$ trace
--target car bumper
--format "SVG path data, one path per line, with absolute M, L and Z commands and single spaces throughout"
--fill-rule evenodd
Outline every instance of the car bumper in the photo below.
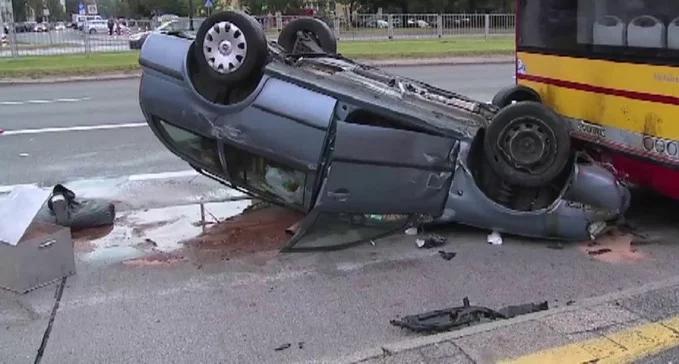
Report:
M 608 224 L 615 221 L 628 209 L 630 202 L 630 191 L 619 182 L 611 172 L 595 164 L 575 164 L 565 188 L 554 202 L 547 208 L 529 212 L 512 210 L 501 205 L 488 198 L 477 185 L 466 163 L 468 156 L 468 147 L 464 146 L 461 150 L 455 175 L 443 216 L 436 221 L 440 223 L 455 222 L 500 232 L 532 237 L 572 241 L 585 241 L 594 239 L 607 230 Z

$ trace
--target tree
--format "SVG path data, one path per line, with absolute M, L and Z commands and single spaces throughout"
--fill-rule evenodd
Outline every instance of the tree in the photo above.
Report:
M 26 21 L 26 4 L 25 0 L 12 0 L 12 4 L 14 20 L 16 22 L 21 22 Z
M 46 0 L 46 7 L 49 11 L 49 21 L 61 21 L 66 20 L 66 15 L 64 10 L 59 0 Z

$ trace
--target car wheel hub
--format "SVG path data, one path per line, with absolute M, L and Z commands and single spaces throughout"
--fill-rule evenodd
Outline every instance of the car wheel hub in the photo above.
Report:
M 229 56 L 231 54 L 232 50 L 232 43 L 226 40 L 220 44 L 219 49 L 220 53 L 225 56 Z
M 509 124 L 503 133 L 504 137 L 500 142 L 500 147 L 509 161 L 519 168 L 532 170 L 531 166 L 539 168 L 547 166 L 550 163 L 549 158 L 551 149 L 550 136 L 545 126 L 538 120 L 526 119 L 524 120 L 517 120 Z
M 247 53 L 247 42 L 243 33 L 239 27 L 232 23 L 227 21 L 216 23 L 206 34 L 203 43 L 203 53 L 208 64 L 213 70 L 219 73 L 224 74 L 232 73 L 239 69 L 242 65 Z

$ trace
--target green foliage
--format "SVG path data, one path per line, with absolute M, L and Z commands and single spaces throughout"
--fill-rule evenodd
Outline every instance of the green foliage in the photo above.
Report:
M 321 9 L 333 9 L 333 4 L 338 3 L 347 6 L 351 12 L 358 11 L 362 13 L 376 12 L 380 9 L 385 12 L 399 13 L 420 12 L 435 13 L 444 12 L 508 12 L 513 11 L 515 0 L 317 0 Z M 174 14 L 182 16 L 187 16 L 189 12 L 189 2 L 192 1 L 194 14 L 204 14 L 203 0 L 96 0 L 101 15 L 105 17 L 111 16 L 140 18 L 164 14 Z M 59 0 L 11 0 L 14 10 L 15 21 L 25 21 L 27 16 L 27 9 L 33 9 L 37 17 L 41 17 L 44 4 L 50 11 L 50 20 L 69 20 L 71 14 L 77 13 L 79 1 L 89 2 L 85 0 L 66 0 L 66 12 L 59 4 Z M 274 13 L 279 11 L 285 14 L 298 14 L 303 11 L 305 0 L 242 0 L 242 5 L 252 14 L 261 14 Z M 216 10 L 226 10 L 231 1 L 221 0 L 213 0 Z

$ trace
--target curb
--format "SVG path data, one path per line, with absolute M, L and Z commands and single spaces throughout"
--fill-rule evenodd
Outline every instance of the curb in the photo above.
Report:
M 456 57 L 436 58 L 414 59 L 382 60 L 358 60 L 359 63 L 379 67 L 403 67 L 426 66 L 446 66 L 469 65 L 479 64 L 479 65 L 502 64 L 513 64 L 515 60 L 514 56 L 499 56 L 473 57 Z
M 12 79 L 0 79 L 0 86 L 31 85 L 36 84 L 59 83 L 77 82 L 100 81 L 120 80 L 140 78 L 141 76 L 141 72 L 133 72 L 127 73 L 106 74 L 87 76 L 50 77 L 33 79 L 22 78 Z
M 514 56 L 463 57 L 459 57 L 413 59 L 357 60 L 358 63 L 376 67 L 404 67 L 427 66 L 441 66 L 474 65 L 509 64 L 514 63 Z M 28 85 L 54 83 L 104 81 L 134 79 L 141 77 L 141 72 L 106 74 L 86 76 L 50 77 L 34 79 L 23 78 L 11 79 L 0 79 L 0 86 Z
M 450 332 L 426 336 L 420 336 L 386 344 L 379 347 L 368 349 L 345 356 L 341 361 L 334 361 L 344 363 L 358 363 L 372 359 L 380 358 L 385 355 L 393 355 L 425 346 L 432 345 L 476 334 L 495 330 L 516 324 L 539 319 L 557 314 L 579 310 L 613 301 L 679 285 L 679 275 L 668 279 L 652 283 L 635 288 L 582 300 L 571 306 L 566 306 L 517 317 L 512 319 L 487 323 Z

